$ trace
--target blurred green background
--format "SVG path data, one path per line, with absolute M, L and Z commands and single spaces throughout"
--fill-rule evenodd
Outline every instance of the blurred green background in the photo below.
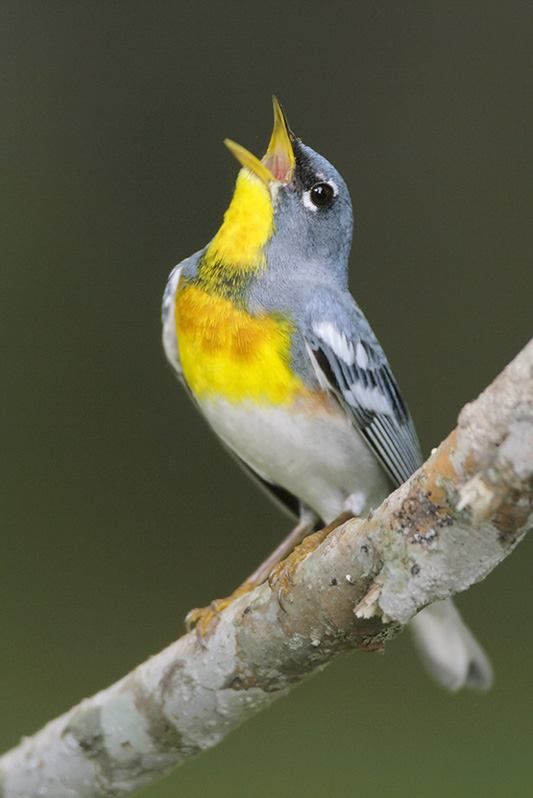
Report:
M 533 298 L 531 156 L 533 6 L 525 2 L 295 2 L 289 3 L 87 2 L 7 2 L 0 4 L 2 106 L 2 193 L 7 205 L 1 240 L 2 410 L 0 608 L 0 748 L 5 749 L 77 701 L 116 679 L 178 635 L 187 609 L 229 592 L 279 540 L 288 523 L 228 458 L 195 412 L 167 368 L 160 344 L 160 298 L 170 267 L 209 240 L 229 199 L 237 167 L 221 142 L 228 135 L 260 154 L 271 131 L 270 93 L 278 93 L 298 134 L 337 165 L 351 187 L 358 228 L 352 260 L 352 286 L 384 345 L 415 417 L 425 451 L 445 437 L 463 403 L 476 396 L 530 337 Z M 532 541 L 528 541 L 485 582 L 461 597 L 460 606 L 493 657 L 497 680 L 491 694 L 447 696 L 422 673 L 406 635 L 390 645 L 384 657 L 358 654 L 342 659 L 209 752 L 145 792 L 151 798 L 176 796 L 412 796 L 529 796 L 533 755 L 531 600 Z

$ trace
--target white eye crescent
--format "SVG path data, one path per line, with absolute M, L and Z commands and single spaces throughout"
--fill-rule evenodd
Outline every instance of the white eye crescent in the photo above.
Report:
M 330 180 L 322 180 L 313 185 L 312 187 L 304 192 L 302 198 L 304 206 L 311 211 L 315 212 L 321 209 L 326 209 L 330 207 L 338 193 L 338 189 L 335 183 Z

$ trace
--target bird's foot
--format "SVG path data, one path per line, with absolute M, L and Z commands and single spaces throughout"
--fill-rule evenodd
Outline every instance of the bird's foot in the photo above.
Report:
M 250 581 L 246 581 L 227 597 L 213 600 L 207 607 L 191 609 L 185 617 L 185 624 L 187 632 L 195 629 L 200 638 L 207 638 L 215 629 L 219 619 L 220 613 L 234 602 L 238 598 L 245 595 L 256 587 L 256 583 Z
M 284 607 L 284 600 L 290 591 L 294 583 L 294 575 L 300 563 L 310 554 L 339 526 L 354 516 L 352 512 L 343 512 L 332 522 L 322 529 L 308 535 L 304 539 L 293 551 L 288 557 L 273 567 L 268 578 L 268 583 L 272 590 L 276 592 L 281 606 Z

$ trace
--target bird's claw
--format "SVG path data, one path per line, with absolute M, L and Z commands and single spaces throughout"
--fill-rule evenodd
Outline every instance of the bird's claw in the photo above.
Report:
M 207 638 L 215 629 L 218 623 L 221 613 L 228 607 L 238 598 L 253 590 L 256 585 L 250 582 L 245 582 L 230 595 L 224 598 L 214 600 L 206 607 L 193 609 L 188 612 L 185 618 L 185 624 L 187 632 L 191 631 L 195 629 L 198 636 L 201 639 Z
M 209 606 L 201 608 L 195 608 L 189 611 L 185 618 L 185 623 L 186 631 L 189 632 L 196 628 L 197 635 L 201 638 L 207 637 L 209 633 L 213 631 L 218 621 L 218 616 L 220 611 L 217 606 L 218 601 L 213 601 Z

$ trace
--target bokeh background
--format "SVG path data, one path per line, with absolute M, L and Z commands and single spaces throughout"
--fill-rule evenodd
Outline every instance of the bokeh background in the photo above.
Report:
M 270 93 L 278 93 L 297 133 L 336 164 L 351 186 L 358 228 L 352 260 L 351 284 L 384 345 L 415 417 L 425 451 L 445 437 L 464 402 L 476 396 L 530 337 L 533 293 L 531 159 L 533 6 L 525 2 L 214 2 L 4 2 L 0 5 L 2 106 L 2 183 L 1 330 L 0 748 L 7 748 L 74 703 L 116 679 L 179 634 L 186 611 L 234 588 L 287 529 L 287 522 L 230 460 L 192 408 L 165 364 L 160 342 L 160 298 L 170 267 L 209 240 L 229 199 L 237 167 L 221 141 L 229 135 L 261 154 L 271 130 Z M 144 793 L 151 798 L 334 796 L 530 796 L 533 754 L 531 591 L 533 541 L 528 541 L 485 582 L 460 598 L 461 607 L 492 656 L 498 681 L 488 696 L 443 694 L 422 673 L 406 635 L 390 645 L 384 657 L 359 654 L 344 658 L 202 756 Z

